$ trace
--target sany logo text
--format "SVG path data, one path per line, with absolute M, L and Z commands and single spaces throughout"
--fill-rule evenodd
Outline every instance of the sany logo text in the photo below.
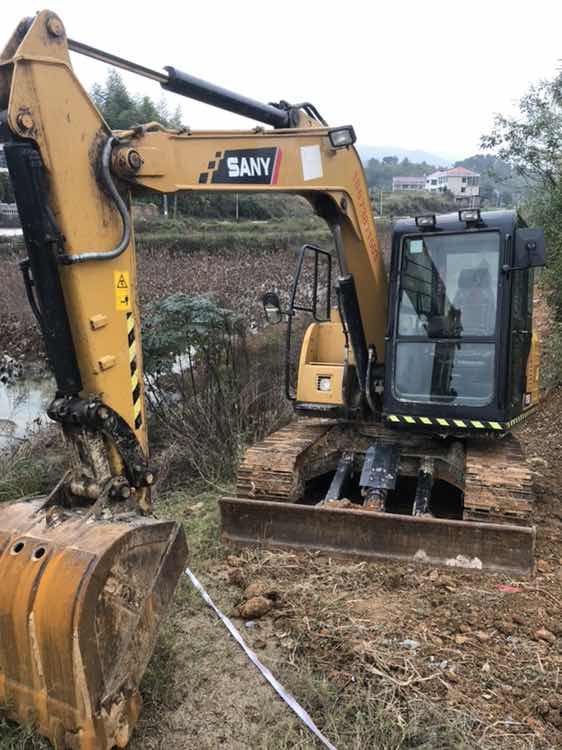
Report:
M 263 177 L 270 175 L 270 168 L 272 160 L 271 157 L 242 157 L 232 156 L 227 158 L 227 162 L 228 176 L 232 178 L 245 177 Z

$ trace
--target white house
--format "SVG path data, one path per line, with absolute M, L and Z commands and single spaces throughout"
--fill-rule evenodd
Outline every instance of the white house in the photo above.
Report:
M 392 192 L 418 192 L 426 189 L 426 178 L 423 176 L 419 177 L 393 177 L 392 184 Z
M 448 170 L 437 171 L 427 176 L 426 179 L 425 190 L 432 192 L 445 192 L 446 190 L 453 194 L 455 198 L 458 202 L 473 206 L 477 206 L 479 199 L 479 174 L 463 167 L 455 167 Z

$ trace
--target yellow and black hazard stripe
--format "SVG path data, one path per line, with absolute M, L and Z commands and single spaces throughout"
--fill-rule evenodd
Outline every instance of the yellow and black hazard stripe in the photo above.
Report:
M 142 426 L 142 398 L 141 387 L 139 379 L 138 356 L 137 342 L 135 334 L 135 319 L 133 313 L 127 313 L 127 322 L 128 342 L 129 360 L 131 380 L 132 397 L 134 420 L 134 425 L 137 430 Z
M 505 431 L 510 429 L 534 412 L 534 408 L 530 408 L 515 418 L 507 422 L 467 419 L 418 416 L 389 414 L 391 415 L 385 415 L 385 421 L 390 425 L 418 425 L 422 427 L 457 429 L 477 430 Z

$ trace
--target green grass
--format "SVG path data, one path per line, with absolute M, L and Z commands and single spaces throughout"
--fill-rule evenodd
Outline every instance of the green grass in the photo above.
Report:
M 56 428 L 41 431 L 20 446 L 14 454 L 0 454 L 0 501 L 12 501 L 39 494 L 48 493 L 60 478 L 66 465 L 66 457 L 61 437 Z
M 331 242 L 331 235 L 324 221 L 312 215 L 307 216 L 236 222 L 231 220 L 186 218 L 178 219 L 159 219 L 136 223 L 135 232 L 136 245 L 139 250 L 152 249 L 180 252 L 213 251 L 227 250 L 231 248 L 258 247 L 263 250 L 289 248 L 305 242 L 320 243 Z M 0 237 L 0 256 L 21 255 L 25 246 L 22 237 Z
M 39 494 L 43 483 L 42 473 L 40 464 L 36 460 L 23 456 L 18 456 L 15 460 L 11 461 L 0 457 L 0 502 L 5 501 L 13 501 L 28 496 Z
M 137 232 L 136 239 L 138 250 L 151 249 L 164 249 L 168 251 L 185 252 L 208 251 L 223 251 L 231 248 L 258 247 L 263 250 L 288 248 L 306 242 L 326 243 L 331 241 L 330 232 L 323 221 L 312 218 L 297 218 L 293 219 L 270 220 L 262 222 L 201 221 L 196 223 L 171 222 L 169 226 L 165 224 L 150 225 Z
M 19 726 L 11 722 L 7 721 L 0 716 L 0 750 L 50 750 L 52 746 L 43 738 L 38 736 L 31 727 Z
M 219 540 L 220 521 L 218 507 L 218 497 L 223 494 L 227 494 L 232 489 L 227 486 L 223 487 L 210 488 L 199 482 L 193 481 L 185 490 L 174 490 L 156 498 L 155 507 L 158 517 L 177 520 L 183 523 L 188 540 L 190 557 L 200 565 L 223 556 L 227 553 Z

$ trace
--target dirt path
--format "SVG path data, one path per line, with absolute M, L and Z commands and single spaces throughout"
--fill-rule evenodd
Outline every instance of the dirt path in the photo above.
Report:
M 283 734 L 291 734 L 293 721 L 281 703 L 219 622 L 189 588 L 187 581 L 182 586 L 179 596 L 183 603 L 180 610 L 175 613 L 167 639 L 161 640 L 151 672 L 145 681 L 144 692 L 148 699 L 141 725 L 130 746 L 132 750 L 152 750 L 167 748 L 178 750 L 213 750 L 220 747 L 236 750 L 282 747 Z

